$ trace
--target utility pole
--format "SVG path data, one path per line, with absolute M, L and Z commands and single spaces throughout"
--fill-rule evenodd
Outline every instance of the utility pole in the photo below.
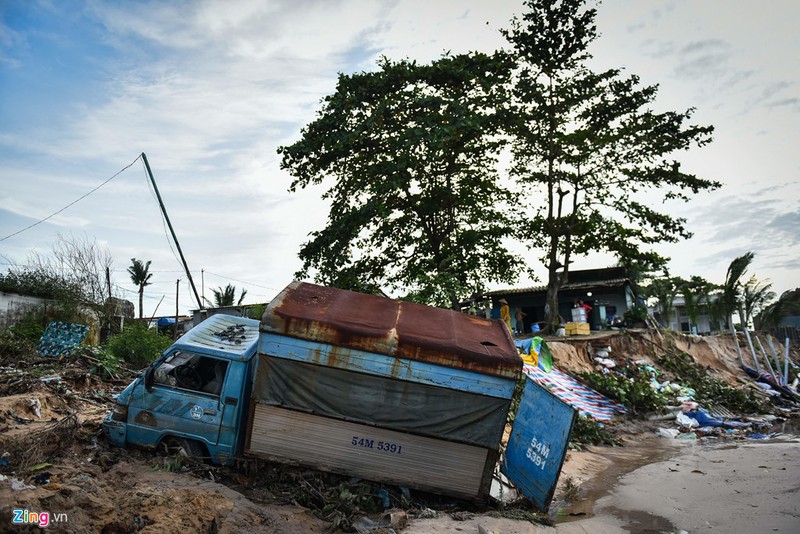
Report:
M 175 322 L 173 328 L 173 341 L 177 340 L 178 312 L 179 306 L 178 301 L 179 303 L 179 287 L 180 279 L 176 279 L 176 297 L 175 318 Z
M 181 259 L 190 284 L 197 302 L 200 309 L 205 308 L 198 294 L 186 261 L 166 210 L 161 197 L 146 156 L 143 151 L 141 155 L 148 174 L 155 191 L 159 204 L 172 236 Z

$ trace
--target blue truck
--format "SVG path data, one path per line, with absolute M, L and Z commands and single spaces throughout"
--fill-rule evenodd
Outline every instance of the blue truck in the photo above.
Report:
M 189 454 L 226 465 L 238 458 L 256 458 L 297 465 L 479 501 L 487 498 L 498 478 L 497 467 L 540 509 L 547 508 L 560 472 L 576 412 L 522 374 L 522 362 L 506 326 L 498 322 L 443 309 L 294 281 L 267 306 L 261 320 L 225 315 L 212 315 L 181 337 L 123 391 L 102 424 L 111 445 L 153 447 L 163 444 L 180 446 Z M 524 381 L 524 391 L 508 441 L 503 439 L 516 386 Z

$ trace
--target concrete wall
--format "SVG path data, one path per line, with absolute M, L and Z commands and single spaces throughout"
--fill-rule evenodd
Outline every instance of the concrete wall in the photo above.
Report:
M 42 298 L 26 296 L 10 293 L 0 292 L 0 329 L 5 330 L 9 328 L 22 319 L 24 315 L 45 304 L 47 300 Z

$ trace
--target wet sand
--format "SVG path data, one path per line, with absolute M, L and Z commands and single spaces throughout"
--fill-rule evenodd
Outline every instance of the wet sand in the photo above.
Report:
M 552 534 L 723 532 L 727 534 L 773 532 L 800 533 L 800 439 L 711 444 L 660 439 L 659 445 L 678 448 L 663 452 L 668 458 L 641 466 L 615 480 L 609 480 L 601 473 L 595 481 L 605 485 L 605 496 L 599 496 L 600 488 L 589 482 L 590 488 L 583 501 L 571 506 L 569 511 L 581 510 L 586 516 L 558 523 L 555 528 L 532 524 L 528 522 L 481 516 L 465 521 L 456 521 L 446 518 L 413 521 L 406 534 L 440 533 L 445 534 L 489 532 L 504 534 L 554 533 Z M 617 454 L 625 448 L 608 451 Z

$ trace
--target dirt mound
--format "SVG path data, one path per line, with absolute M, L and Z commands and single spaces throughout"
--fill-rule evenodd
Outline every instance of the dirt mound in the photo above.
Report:
M 34 512 L 50 512 L 51 525 L 63 532 L 143 533 L 218 532 L 266 532 L 270 533 L 323 532 L 327 524 L 304 512 L 302 508 L 291 506 L 259 505 L 252 502 L 239 493 L 219 483 L 198 479 L 186 474 L 152 470 L 148 465 L 134 461 L 121 463 L 104 473 L 100 467 L 86 464 L 80 468 L 58 466 L 52 468 L 51 481 L 46 485 L 13 491 L 10 481 L 0 481 L 0 499 L 11 508 L 26 508 Z M 11 523 L 11 511 L 7 507 L 0 515 L 0 520 L 7 524 Z
M 609 356 L 619 362 L 626 360 L 643 361 L 653 363 L 666 354 L 675 350 L 686 353 L 699 365 L 708 369 L 716 377 L 734 386 L 751 383 L 751 380 L 741 367 L 736 344 L 732 335 L 696 336 L 669 332 L 660 336 L 653 330 L 629 330 L 597 333 L 587 336 L 547 339 L 548 345 L 553 353 L 555 366 L 563 370 L 574 373 L 596 370 L 596 364 L 592 359 L 598 349 L 608 349 Z M 739 343 L 745 364 L 751 367 L 754 365 L 746 340 L 740 335 Z M 775 350 L 781 355 L 785 349 L 781 343 L 774 341 Z

